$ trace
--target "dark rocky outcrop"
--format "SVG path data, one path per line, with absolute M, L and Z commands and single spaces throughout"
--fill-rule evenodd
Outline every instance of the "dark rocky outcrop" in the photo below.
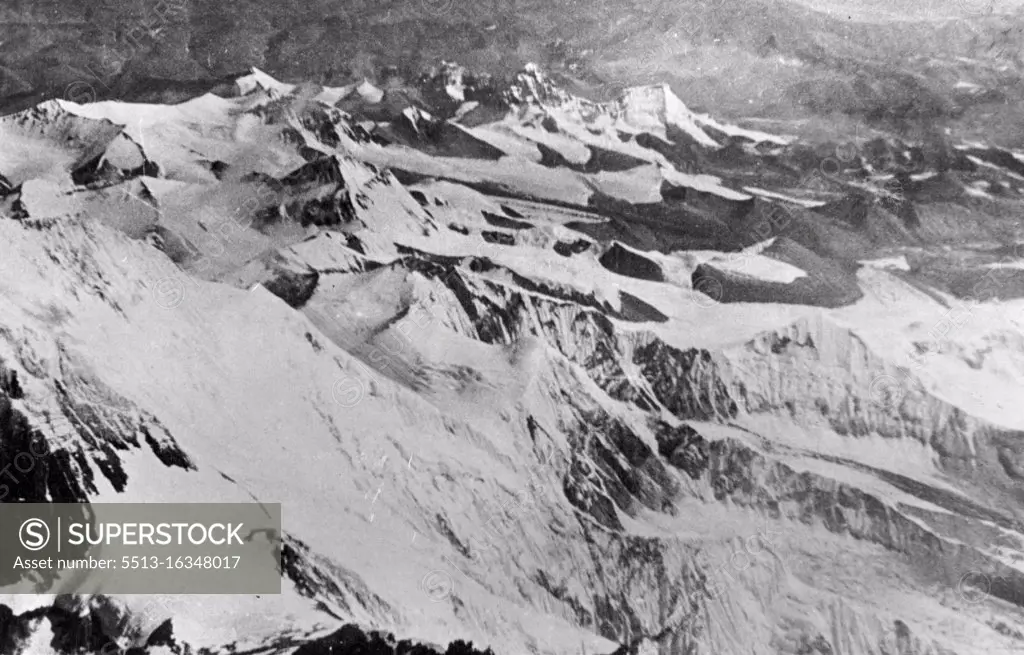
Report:
M 763 255 L 787 263 L 805 272 L 804 276 L 787 283 L 762 279 L 730 268 L 718 268 L 713 261 L 698 265 L 692 275 L 693 288 L 710 296 L 718 302 L 729 303 L 737 302 L 799 304 L 826 307 L 838 307 L 850 304 L 861 298 L 863 294 L 858 285 L 854 273 L 822 258 L 783 236 L 778 239 L 768 248 L 763 251 Z
M 300 308 L 313 294 L 319 280 L 319 275 L 317 271 L 308 266 L 302 266 L 296 262 L 290 262 L 280 255 L 276 253 L 265 259 L 268 270 L 266 275 L 259 283 L 294 308 Z
M 697 349 L 679 350 L 659 340 L 653 340 L 633 351 L 633 363 L 638 366 L 657 399 L 667 410 L 680 419 L 712 420 L 719 418 L 728 419 L 736 416 L 740 408 L 730 395 L 714 357 L 710 351 Z
M 495 231 L 482 231 L 481 236 L 485 242 L 501 245 L 510 246 L 514 246 L 516 242 L 514 235 L 505 232 Z
M 660 266 L 655 262 L 632 250 L 627 248 L 616 242 L 611 245 L 599 259 L 600 263 L 608 270 L 619 275 L 657 282 L 664 282 L 664 276 Z
M 173 618 L 168 618 L 134 646 L 124 647 L 118 640 L 123 636 L 110 629 L 127 622 L 128 616 L 104 596 L 95 596 L 84 605 L 73 599 L 66 598 L 51 605 L 17 615 L 6 605 L 0 604 L 0 653 L 20 653 L 39 622 L 48 622 L 54 637 L 48 645 L 58 655 L 145 655 L 168 652 L 183 655 L 193 651 L 175 638 Z M 290 639 L 264 645 L 266 649 L 293 648 L 295 655 L 495 655 L 491 649 L 478 649 L 470 642 L 456 640 L 445 648 L 398 639 L 392 633 L 367 629 L 350 622 L 329 635 L 306 641 Z
M 405 145 L 436 157 L 455 157 L 488 160 L 497 160 L 506 155 L 500 149 L 475 137 L 459 125 L 436 117 L 415 107 L 408 107 L 392 120 L 377 127 L 371 134 L 387 144 Z
M 303 644 L 294 651 L 294 655 L 482 655 L 495 655 L 491 649 L 480 650 L 474 647 L 472 643 L 460 640 L 453 642 L 444 650 L 406 640 L 398 640 L 390 633 L 366 630 L 354 624 L 347 624 L 332 634 Z
M 563 257 L 567 257 L 584 252 L 592 246 L 592 242 L 582 239 L 571 242 L 561 241 L 557 241 L 553 247 L 554 251 Z
M 529 229 L 534 227 L 533 223 L 504 216 L 500 216 L 483 210 L 482 214 L 486 222 L 490 225 L 504 229 L 512 229 L 516 230 Z

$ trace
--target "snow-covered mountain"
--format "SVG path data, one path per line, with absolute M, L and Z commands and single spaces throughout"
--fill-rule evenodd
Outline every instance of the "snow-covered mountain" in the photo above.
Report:
M 48 446 L 6 501 L 259 501 L 283 503 L 284 585 L 281 596 L 60 596 L 0 598 L 0 651 L 7 653 L 447 653 L 876 654 L 1011 654 L 1024 650 L 1024 409 L 1023 155 L 979 143 L 905 142 L 889 137 L 821 147 L 692 111 L 666 84 L 627 88 L 606 104 L 574 97 L 532 65 L 505 84 L 449 64 L 408 86 L 285 84 L 254 68 L 229 94 L 206 94 L 177 105 L 50 101 L 0 119 L 0 465 L 41 439 Z

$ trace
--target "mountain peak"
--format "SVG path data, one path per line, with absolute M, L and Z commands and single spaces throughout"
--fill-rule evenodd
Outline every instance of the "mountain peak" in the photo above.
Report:
M 702 146 L 715 147 L 720 145 L 699 126 L 700 117 L 689 109 L 666 82 L 653 85 L 634 87 L 625 90 L 617 103 L 624 119 L 627 123 L 639 129 L 662 132 L 669 126 L 680 129 Z
M 247 95 L 252 92 L 261 89 L 282 96 L 287 95 L 295 89 L 294 85 L 283 83 L 256 67 L 250 67 L 250 74 L 237 79 L 235 82 L 237 92 L 241 95 Z
M 514 75 L 505 92 L 512 104 L 561 104 L 571 100 L 572 96 L 559 86 L 535 63 L 527 63 L 520 72 Z

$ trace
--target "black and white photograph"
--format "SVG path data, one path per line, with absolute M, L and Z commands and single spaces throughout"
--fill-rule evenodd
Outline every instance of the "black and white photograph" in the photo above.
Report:
M 0 0 L 0 655 L 1024 655 L 1024 0 Z

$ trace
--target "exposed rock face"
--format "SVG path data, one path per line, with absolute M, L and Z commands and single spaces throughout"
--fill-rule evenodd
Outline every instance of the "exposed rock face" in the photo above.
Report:
M 724 265 L 718 265 L 713 261 L 697 266 L 692 276 L 693 287 L 720 302 L 755 302 L 771 299 L 775 302 L 826 307 L 839 307 L 851 304 L 864 296 L 856 282 L 855 273 L 821 257 L 785 236 L 775 240 L 758 255 L 741 254 L 734 258 L 722 260 Z M 770 260 L 775 260 L 788 265 L 781 276 L 776 275 Z M 786 275 L 790 270 L 799 276 L 792 279 Z
M 372 135 L 385 143 L 394 144 L 409 145 L 435 156 L 450 157 L 467 157 L 492 160 L 500 159 L 504 154 L 500 149 L 476 138 L 460 126 L 432 115 L 420 109 L 411 106 L 404 109 L 396 119 L 374 130 Z
M 823 191 L 803 185 L 798 148 L 691 111 L 663 87 L 643 87 L 605 105 L 577 98 L 532 66 L 505 89 L 449 66 L 426 77 L 425 113 L 354 115 L 333 106 L 347 97 L 355 108 L 391 102 L 370 90 L 286 85 L 255 71 L 234 98 L 201 97 L 175 108 L 56 102 L 9 119 L 32 159 L 0 159 L 6 190 L 0 201 L 0 463 L 20 470 L 3 501 L 253 500 L 283 503 L 282 596 L 168 599 L 121 596 L 6 598 L 0 604 L 0 651 L 15 653 L 342 653 L 679 653 L 727 655 L 1013 653 L 1022 646 L 1024 525 L 1019 501 L 1024 469 L 1021 338 L 1010 275 L 990 278 L 1004 301 L 951 308 L 938 263 L 952 261 L 968 223 L 1005 238 L 974 257 L 972 270 L 1015 270 L 1016 220 L 1005 205 L 975 205 L 973 173 L 963 172 L 962 193 L 937 196 L 925 185 L 893 200 L 917 221 L 886 209 L 891 192 L 851 171 Z M 492 114 L 460 125 L 459 106 L 483 95 Z M 451 156 L 446 134 L 488 146 L 466 156 Z M 749 161 L 774 169 L 768 190 L 750 184 Z M 142 144 L 124 115 L 151 120 Z M 714 172 L 682 170 L 688 154 Z M 977 399 L 956 383 L 961 378 L 989 395 Z
M 396 641 L 392 635 L 383 635 L 377 632 L 367 634 L 356 625 L 346 625 L 330 635 L 304 644 L 294 651 L 294 655 L 332 655 L 336 653 L 351 653 L 361 655 L 492 655 L 491 649 L 481 650 L 473 648 L 472 644 L 461 641 L 454 642 L 443 651 L 430 647 L 412 643 L 407 640 Z
M 618 243 L 613 243 L 611 247 L 601 256 L 600 261 L 604 267 L 617 274 L 658 282 L 664 281 L 664 277 L 660 267 L 654 262 L 624 247 Z

